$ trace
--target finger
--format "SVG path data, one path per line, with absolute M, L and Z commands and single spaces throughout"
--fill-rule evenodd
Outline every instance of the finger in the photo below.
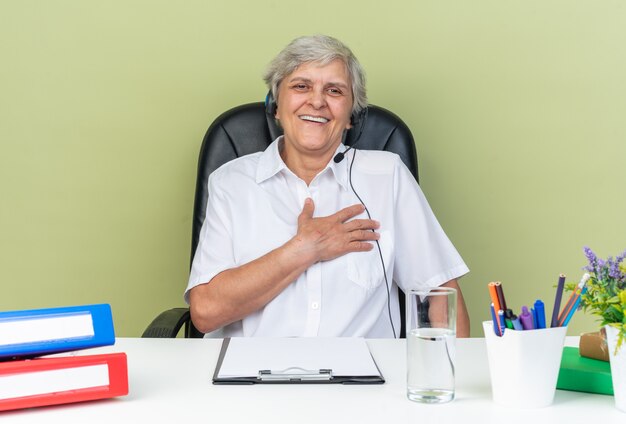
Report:
M 366 229 L 370 230 L 373 229 L 377 229 L 380 227 L 380 223 L 378 221 L 367 219 L 354 219 L 356 220 L 349 221 L 344 224 L 344 228 L 348 231 L 353 231 L 357 230 Z
M 358 241 L 375 241 L 380 239 L 380 233 L 374 232 L 370 230 L 357 230 L 349 233 L 349 239 L 351 242 Z
M 344 208 L 332 215 L 336 218 L 338 222 L 344 222 L 358 215 L 364 211 L 365 207 L 361 204 L 357 204 Z
M 312 219 L 313 213 L 315 208 L 313 200 L 310 198 L 306 198 L 303 207 L 302 211 L 298 218 L 298 221 L 299 225 L 303 221 L 309 220 Z
M 355 241 L 350 243 L 350 251 L 355 252 L 363 252 L 372 250 L 374 247 L 374 243 L 370 242 L 360 241 Z

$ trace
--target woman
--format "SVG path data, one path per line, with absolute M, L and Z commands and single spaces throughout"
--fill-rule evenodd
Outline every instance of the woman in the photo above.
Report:
M 272 61 L 265 78 L 276 101 L 274 115 L 285 132 L 264 151 L 236 159 L 219 168 L 209 177 L 209 202 L 185 297 L 189 303 L 194 326 L 206 333 L 222 328 L 221 336 L 337 336 L 396 337 L 400 325 L 396 283 L 403 289 L 444 285 L 459 288 L 455 279 L 469 271 L 437 222 L 416 182 L 397 155 L 386 152 L 362 151 L 349 150 L 344 161 L 336 163 L 332 157 L 347 150 L 342 141 L 345 131 L 351 127 L 351 116 L 356 115 L 367 105 L 363 71 L 352 52 L 338 40 L 323 35 L 295 39 Z M 463 300 L 460 294 L 457 333 L 461 336 L 469 336 L 469 321 Z M 366 203 L 373 219 L 369 218 L 352 188 L 352 182 Z

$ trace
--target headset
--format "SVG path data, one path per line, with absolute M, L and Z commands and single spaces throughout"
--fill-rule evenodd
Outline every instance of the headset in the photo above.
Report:
M 352 158 L 349 165 L 349 182 L 351 189 L 359 201 L 363 206 L 367 215 L 370 220 L 372 219 L 369 210 L 355 189 L 352 182 L 352 169 L 356 154 L 357 149 L 355 149 L 356 144 L 360 141 L 361 136 L 368 114 L 368 108 L 364 107 L 360 112 L 351 115 L 350 122 L 353 130 L 355 130 L 357 135 L 354 142 L 345 150 L 336 154 L 333 159 L 335 163 L 340 163 L 344 158 L 346 153 L 352 149 L 354 150 Z M 390 289 L 385 265 L 379 241 L 375 240 L 378 250 L 387 291 L 387 306 L 389 318 L 394 338 L 398 338 L 395 328 L 392 317 L 390 303 Z M 274 119 L 277 111 L 277 103 L 273 95 L 271 90 L 269 90 L 265 100 L 265 110 L 267 115 Z

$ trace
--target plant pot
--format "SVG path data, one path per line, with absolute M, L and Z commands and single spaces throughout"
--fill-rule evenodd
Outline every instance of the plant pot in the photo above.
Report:
M 623 412 L 626 412 L 626 343 L 623 343 L 616 355 L 615 350 L 618 338 L 618 330 L 615 328 L 608 325 L 605 327 L 606 331 L 610 362 L 615 401 L 616 408 Z

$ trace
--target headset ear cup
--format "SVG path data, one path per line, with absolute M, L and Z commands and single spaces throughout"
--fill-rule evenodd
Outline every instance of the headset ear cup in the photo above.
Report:
M 271 90 L 269 90 L 265 100 L 265 106 L 266 114 L 272 118 L 275 118 L 276 113 L 277 109 L 277 105 Z
M 351 119 L 350 123 L 353 130 L 357 128 L 358 128 L 357 134 L 358 133 L 360 133 L 364 125 L 367 118 L 368 108 L 366 107 L 362 109 L 362 110 L 355 114 L 351 115 Z
M 351 123 L 352 127 L 354 127 L 358 125 L 362 125 L 367 115 L 367 107 L 366 107 L 362 109 L 358 113 L 354 114 L 351 115 Z
M 361 114 L 352 114 L 350 117 L 350 124 L 353 129 L 356 125 L 357 125 L 359 120 L 359 115 Z

